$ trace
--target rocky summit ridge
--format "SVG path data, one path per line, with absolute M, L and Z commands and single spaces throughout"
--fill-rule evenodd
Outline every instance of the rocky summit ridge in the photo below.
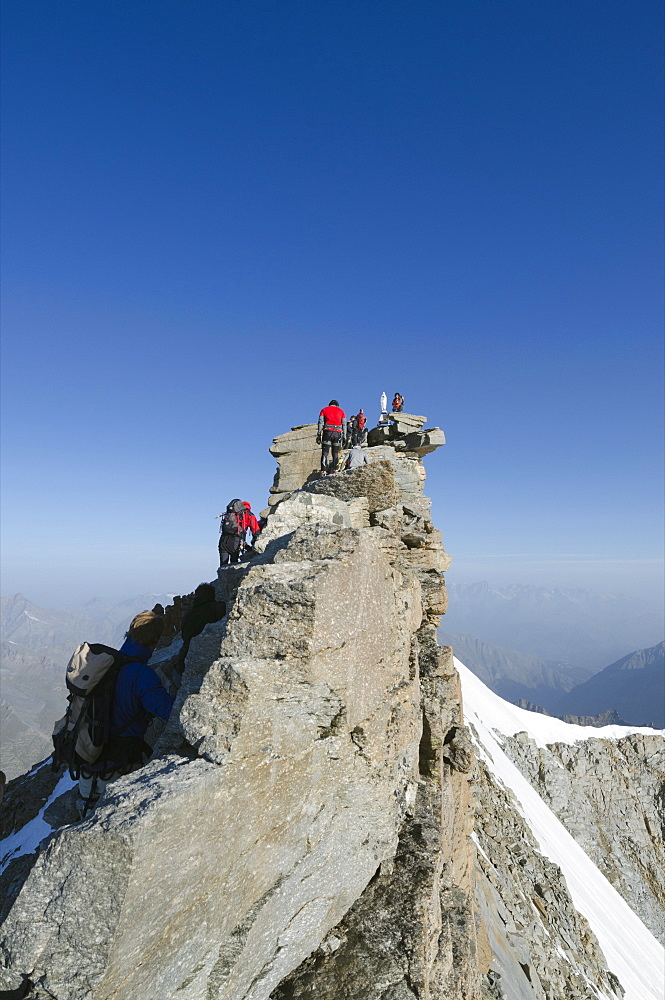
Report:
M 8 785 L 3 809 L 4 921 L 0 937 L 0 988 L 6 997 L 65 1000 L 484 1000 L 608 1000 L 625 992 L 584 917 L 576 911 L 559 868 L 545 857 L 510 794 L 474 755 L 474 733 L 465 727 L 460 682 L 450 648 L 437 646 L 436 630 L 447 607 L 444 573 L 450 563 L 424 493 L 424 456 L 444 443 L 444 433 L 418 416 L 401 414 L 369 433 L 368 466 L 320 479 L 315 425 L 303 425 L 275 438 L 271 451 L 279 459 L 266 522 L 253 560 L 220 569 L 214 587 L 229 611 L 191 642 L 182 679 L 176 669 L 181 643 L 177 635 L 154 656 L 155 669 L 178 690 L 170 722 L 152 726 L 153 758 L 143 769 L 110 784 L 97 810 L 84 822 L 73 822 L 71 782 L 40 768 Z M 658 837 L 661 756 L 652 752 L 639 758 L 654 774 L 637 784 L 654 843 Z M 650 921 L 649 884 L 662 885 L 649 875 L 639 884 L 638 899 Z M 552 800 L 562 786 L 546 781 Z M 176 632 L 178 604 L 168 611 Z

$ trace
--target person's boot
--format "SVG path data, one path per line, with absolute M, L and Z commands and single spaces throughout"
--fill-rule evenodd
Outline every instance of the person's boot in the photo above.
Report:
M 97 799 L 93 800 L 84 798 L 78 793 L 76 799 L 76 809 L 80 820 L 87 818 L 94 810 L 97 803 Z

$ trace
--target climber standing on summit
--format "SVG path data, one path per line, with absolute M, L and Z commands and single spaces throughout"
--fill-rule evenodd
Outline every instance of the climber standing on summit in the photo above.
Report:
M 355 420 L 355 426 L 352 435 L 352 444 L 354 445 L 363 443 L 367 434 L 367 421 L 362 408 L 361 408 L 358 413 Z
M 344 410 L 340 408 L 339 403 L 336 399 L 332 399 L 327 407 L 321 410 L 318 421 L 317 444 L 322 445 L 321 460 L 321 473 L 325 475 L 337 469 L 338 459 L 340 446 L 347 436 L 347 422 Z M 332 459 L 329 465 L 328 458 L 330 450 L 332 454 Z

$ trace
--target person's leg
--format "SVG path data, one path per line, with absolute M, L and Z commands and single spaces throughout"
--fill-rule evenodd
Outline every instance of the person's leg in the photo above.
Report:
M 326 472 L 328 468 L 328 457 L 330 449 L 330 443 L 328 439 L 324 437 L 322 445 L 321 460 L 321 471 Z
M 332 443 L 331 447 L 332 457 L 330 471 L 336 471 L 338 466 L 339 453 L 340 447 L 340 442 L 338 441 Z
M 83 818 L 94 809 L 99 799 L 105 790 L 108 781 L 117 776 L 115 772 L 104 780 L 97 774 L 82 770 L 79 780 L 77 806 L 80 817 Z
M 232 560 L 233 550 L 233 536 L 226 535 L 222 535 L 219 542 L 220 564 L 222 566 L 226 565 Z

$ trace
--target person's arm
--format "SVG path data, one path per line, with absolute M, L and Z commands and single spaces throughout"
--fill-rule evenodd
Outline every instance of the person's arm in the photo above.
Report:
M 175 699 L 167 693 L 153 669 L 146 665 L 140 672 L 137 678 L 137 685 L 136 690 L 142 706 L 147 713 L 157 716 L 165 721 L 169 718 Z

